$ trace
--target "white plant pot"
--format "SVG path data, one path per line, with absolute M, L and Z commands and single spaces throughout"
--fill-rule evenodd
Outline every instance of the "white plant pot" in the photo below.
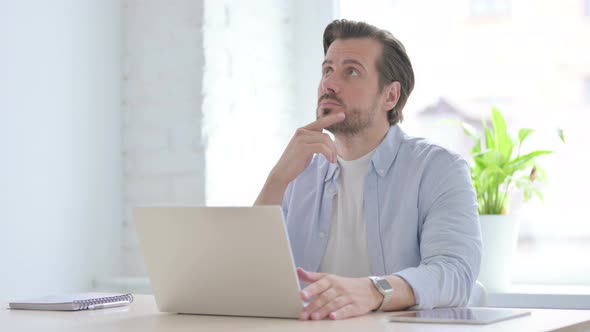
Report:
M 482 236 L 483 248 L 482 261 L 478 280 L 485 286 L 488 291 L 495 292 L 504 292 L 508 290 L 511 284 L 511 270 L 513 258 L 516 247 L 518 232 L 518 219 L 512 216 L 498 215 L 480 215 L 480 221 Z

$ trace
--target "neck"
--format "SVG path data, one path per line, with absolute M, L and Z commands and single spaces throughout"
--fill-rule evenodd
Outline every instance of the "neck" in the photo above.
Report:
M 355 135 L 347 135 L 341 134 L 335 135 L 335 143 L 338 155 L 345 160 L 355 160 L 360 158 L 376 148 L 383 140 L 389 130 L 389 124 L 385 122 L 385 125 L 371 128 L 367 128 L 361 132 Z

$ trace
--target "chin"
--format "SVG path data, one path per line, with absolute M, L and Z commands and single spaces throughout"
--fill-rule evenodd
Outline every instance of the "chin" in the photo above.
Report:
M 330 114 L 343 113 L 347 113 L 344 110 L 340 109 L 335 109 L 337 110 L 331 109 L 322 109 L 321 115 L 324 116 L 326 116 Z

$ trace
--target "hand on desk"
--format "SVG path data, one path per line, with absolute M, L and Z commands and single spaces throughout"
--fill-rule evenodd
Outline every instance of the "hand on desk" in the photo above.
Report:
M 300 320 L 320 320 L 328 317 L 331 319 L 343 319 L 363 315 L 379 307 L 383 299 L 383 297 L 373 285 L 369 278 L 349 278 L 323 273 L 308 272 L 298 267 L 297 272 L 300 280 L 311 284 L 301 291 L 302 298 L 306 301 L 313 299 L 303 310 L 300 315 Z

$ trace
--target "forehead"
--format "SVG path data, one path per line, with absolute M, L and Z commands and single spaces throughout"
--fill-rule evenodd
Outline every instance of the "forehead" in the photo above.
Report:
M 369 38 L 352 38 L 348 39 L 337 39 L 331 44 L 326 53 L 325 57 L 325 61 L 335 64 L 341 63 L 347 60 L 355 60 L 361 63 L 368 69 L 375 68 L 376 62 L 382 51 L 382 45 L 376 40 Z

